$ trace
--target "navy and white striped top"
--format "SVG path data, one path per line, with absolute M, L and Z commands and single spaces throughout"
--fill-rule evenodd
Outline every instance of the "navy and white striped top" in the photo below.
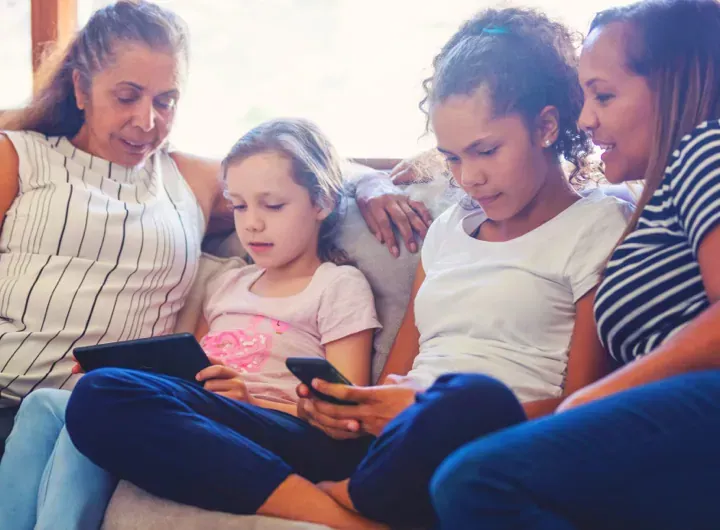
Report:
M 612 356 L 623 364 L 652 351 L 708 307 L 710 303 L 702 281 L 697 255 L 702 239 L 720 224 L 720 119 L 702 124 L 683 138 L 679 147 L 672 155 L 662 183 L 642 212 L 637 227 L 617 248 L 611 258 L 596 297 L 595 312 L 600 338 Z

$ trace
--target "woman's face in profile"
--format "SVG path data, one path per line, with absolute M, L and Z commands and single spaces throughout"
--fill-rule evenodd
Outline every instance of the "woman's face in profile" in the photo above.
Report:
M 655 126 L 654 95 L 645 77 L 635 74 L 628 69 L 625 48 L 627 44 L 627 32 L 632 30 L 626 23 L 612 23 L 592 31 L 583 46 L 579 66 L 579 76 L 584 94 L 584 104 L 578 124 L 590 134 L 595 145 L 603 149 L 602 159 L 605 165 L 605 177 L 612 183 L 642 179 L 648 166 Z
M 83 90 L 77 78 L 75 82 L 78 105 L 85 113 L 85 123 L 76 137 L 79 147 L 111 162 L 130 167 L 140 165 L 165 142 L 171 130 L 179 97 L 184 64 L 178 55 L 167 51 L 154 50 L 141 43 L 120 43 L 115 45 L 112 62 L 92 78 L 87 94 Z

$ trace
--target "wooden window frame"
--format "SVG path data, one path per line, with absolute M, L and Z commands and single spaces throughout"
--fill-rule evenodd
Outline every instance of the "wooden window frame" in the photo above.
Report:
M 31 28 L 33 73 L 37 72 L 47 49 L 58 43 L 68 42 L 77 30 L 78 12 L 77 0 L 31 0 Z
M 31 47 L 33 76 L 35 76 L 46 50 L 51 46 L 57 43 L 67 42 L 77 29 L 77 0 L 31 0 Z M 0 109 L 1 114 L 12 109 Z M 34 77 L 33 89 L 36 89 Z

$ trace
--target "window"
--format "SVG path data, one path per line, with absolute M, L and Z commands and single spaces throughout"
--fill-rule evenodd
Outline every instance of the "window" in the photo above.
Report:
M 203 155 L 222 156 L 240 135 L 267 118 L 282 116 L 304 116 L 318 123 L 345 156 L 404 158 L 432 145 L 432 138 L 424 134 L 425 120 L 417 105 L 423 95 L 421 81 L 429 75 L 432 58 L 459 25 L 484 5 L 476 0 L 448 0 L 425 3 L 411 0 L 166 0 L 160 2 L 180 14 L 190 26 L 192 53 L 189 81 L 179 107 L 173 141 L 179 148 Z M 583 32 L 596 10 L 619 3 L 615 0 L 597 0 L 589 6 L 585 3 L 570 4 L 565 0 L 532 0 L 523 3 L 541 8 Z M 79 22 L 84 24 L 93 9 L 107 4 L 107 0 L 79 0 Z
M 0 65 L 2 65 L 2 81 L 0 85 L 0 109 L 6 109 L 17 108 L 26 102 L 32 94 L 32 74 L 30 0 L 0 0 L 0 35 L 2 35 L 2 45 L 0 49 Z

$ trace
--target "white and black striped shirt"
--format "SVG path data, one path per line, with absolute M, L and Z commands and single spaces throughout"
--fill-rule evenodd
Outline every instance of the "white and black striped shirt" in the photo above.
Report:
M 204 228 L 204 217 L 194 196 L 166 151 L 157 152 L 143 167 L 125 168 L 76 149 L 65 137 L 49 137 L 34 132 L 5 132 L 19 156 L 19 193 L 5 217 L 0 236 L 0 406 L 15 405 L 32 390 L 43 387 L 68 388 L 73 385 L 71 353 L 75 347 L 155 335 L 171 332 L 196 272 Z
M 595 314 L 601 340 L 615 360 L 626 363 L 653 350 L 709 306 L 709 300 L 702 281 L 697 255 L 702 239 L 720 224 L 720 121 L 711 121 L 703 124 L 682 139 L 680 146 L 673 154 L 660 186 L 642 212 L 637 227 L 615 250 L 607 267 L 605 278 L 598 290 L 595 305 Z

